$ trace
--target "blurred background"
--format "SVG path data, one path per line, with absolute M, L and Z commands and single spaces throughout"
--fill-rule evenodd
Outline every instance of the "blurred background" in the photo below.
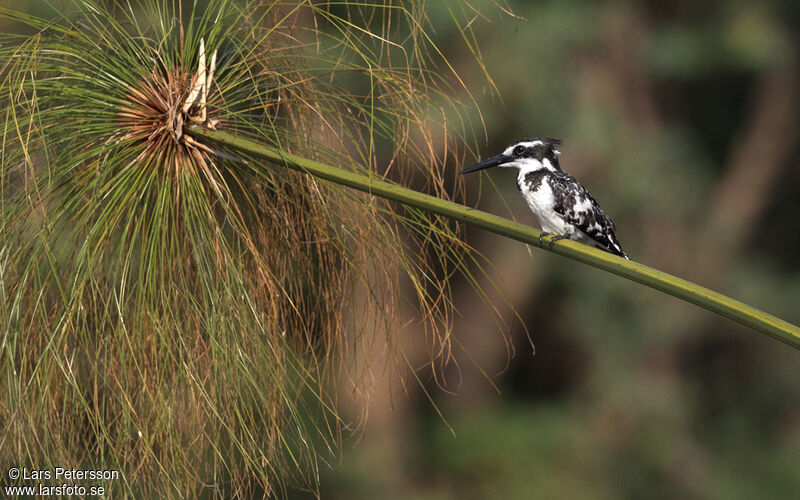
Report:
M 375 380 L 366 427 L 322 479 L 322 498 L 706 498 L 710 499 L 795 498 L 800 494 L 800 352 L 691 305 L 597 270 L 477 229 L 466 238 L 485 255 L 507 301 L 508 346 L 490 311 L 463 280 L 453 279 L 458 318 L 454 330 L 469 355 L 460 352 L 445 381 L 423 370 L 418 373 L 445 422 L 413 379 L 404 385 L 388 370 Z M 622 244 L 633 259 L 715 289 L 798 324 L 800 320 L 800 202 L 799 3 L 792 0 L 766 2 L 665 0 L 657 1 L 511 1 L 512 17 L 488 2 L 471 2 L 477 9 L 473 26 L 488 70 L 501 96 L 495 99 L 488 87 L 469 86 L 485 118 L 488 142 L 480 146 L 482 157 L 496 154 L 516 140 L 529 135 L 563 138 L 561 165 L 585 184 L 615 221 Z M 468 203 L 536 226 L 536 221 L 517 191 L 513 169 L 497 169 L 467 177 Z M 446 2 L 427 2 L 437 42 L 467 84 L 485 81 L 450 21 Z M 413 326 L 399 335 L 413 345 Z M 534 356 L 522 324 L 526 325 L 536 348 Z
M 501 288 L 492 298 L 506 322 L 503 326 L 463 278 L 453 277 L 452 289 L 459 312 L 454 329 L 461 346 L 443 378 L 423 369 L 410 373 L 376 369 L 352 414 L 360 415 L 362 396 L 368 401 L 366 424 L 323 469 L 322 499 L 591 498 L 796 498 L 800 493 L 800 353 L 776 341 L 690 305 L 606 273 L 489 233 L 469 230 L 467 239 L 488 259 L 488 278 Z M 434 40 L 464 80 L 483 113 L 486 134 L 480 145 L 482 157 L 498 153 L 509 143 L 531 135 L 563 138 L 561 165 L 585 184 L 615 221 L 622 244 L 632 259 L 712 288 L 798 324 L 800 320 L 800 168 L 800 59 L 800 3 L 794 0 L 748 1 L 513 1 L 499 6 L 490 0 L 471 0 L 478 45 L 500 97 L 489 87 L 451 20 L 447 2 L 427 2 Z M 534 225 L 536 221 L 517 192 L 513 172 L 499 169 L 466 178 L 469 204 Z M 416 324 L 409 310 L 409 322 L 399 327 L 397 338 L 415 367 L 426 361 L 415 357 Z M 37 12 L 39 1 L 6 0 L 0 3 Z M 313 494 L 295 490 L 291 498 L 313 498 Z M 451 180 L 463 165 L 451 165 Z

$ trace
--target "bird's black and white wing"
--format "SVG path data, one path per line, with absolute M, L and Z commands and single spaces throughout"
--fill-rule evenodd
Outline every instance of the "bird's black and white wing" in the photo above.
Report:
M 565 222 L 573 226 L 591 240 L 597 247 L 624 258 L 628 258 L 617 239 L 613 222 L 607 214 L 603 211 L 590 193 L 575 178 L 568 174 L 562 174 L 548 178 L 554 197 L 554 211 L 564 218 Z

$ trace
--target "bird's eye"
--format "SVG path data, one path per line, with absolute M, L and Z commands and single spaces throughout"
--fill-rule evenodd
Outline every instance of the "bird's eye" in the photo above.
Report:
M 521 146 L 516 146 L 513 151 L 514 155 L 520 156 L 524 153 L 525 149 L 524 147 L 520 145 Z

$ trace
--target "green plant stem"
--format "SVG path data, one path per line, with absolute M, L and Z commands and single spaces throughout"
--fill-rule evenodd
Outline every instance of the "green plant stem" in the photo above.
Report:
M 621 276 L 692 303 L 757 330 L 794 347 L 800 349 L 800 328 L 781 319 L 707 288 L 636 262 L 626 260 L 606 252 L 566 239 L 551 244 L 548 240 L 540 241 L 541 232 L 535 228 L 485 212 L 401 187 L 395 184 L 348 171 L 294 155 L 224 131 L 214 131 L 195 126 L 185 131 L 193 137 L 212 140 L 217 143 L 314 176 L 455 220 L 550 251 Z

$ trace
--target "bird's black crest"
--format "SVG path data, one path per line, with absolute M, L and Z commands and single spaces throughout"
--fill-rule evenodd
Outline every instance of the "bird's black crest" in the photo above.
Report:
M 535 137 L 526 137 L 517 142 L 526 142 L 541 141 L 554 147 L 559 146 L 563 144 L 562 140 L 557 138 Z

